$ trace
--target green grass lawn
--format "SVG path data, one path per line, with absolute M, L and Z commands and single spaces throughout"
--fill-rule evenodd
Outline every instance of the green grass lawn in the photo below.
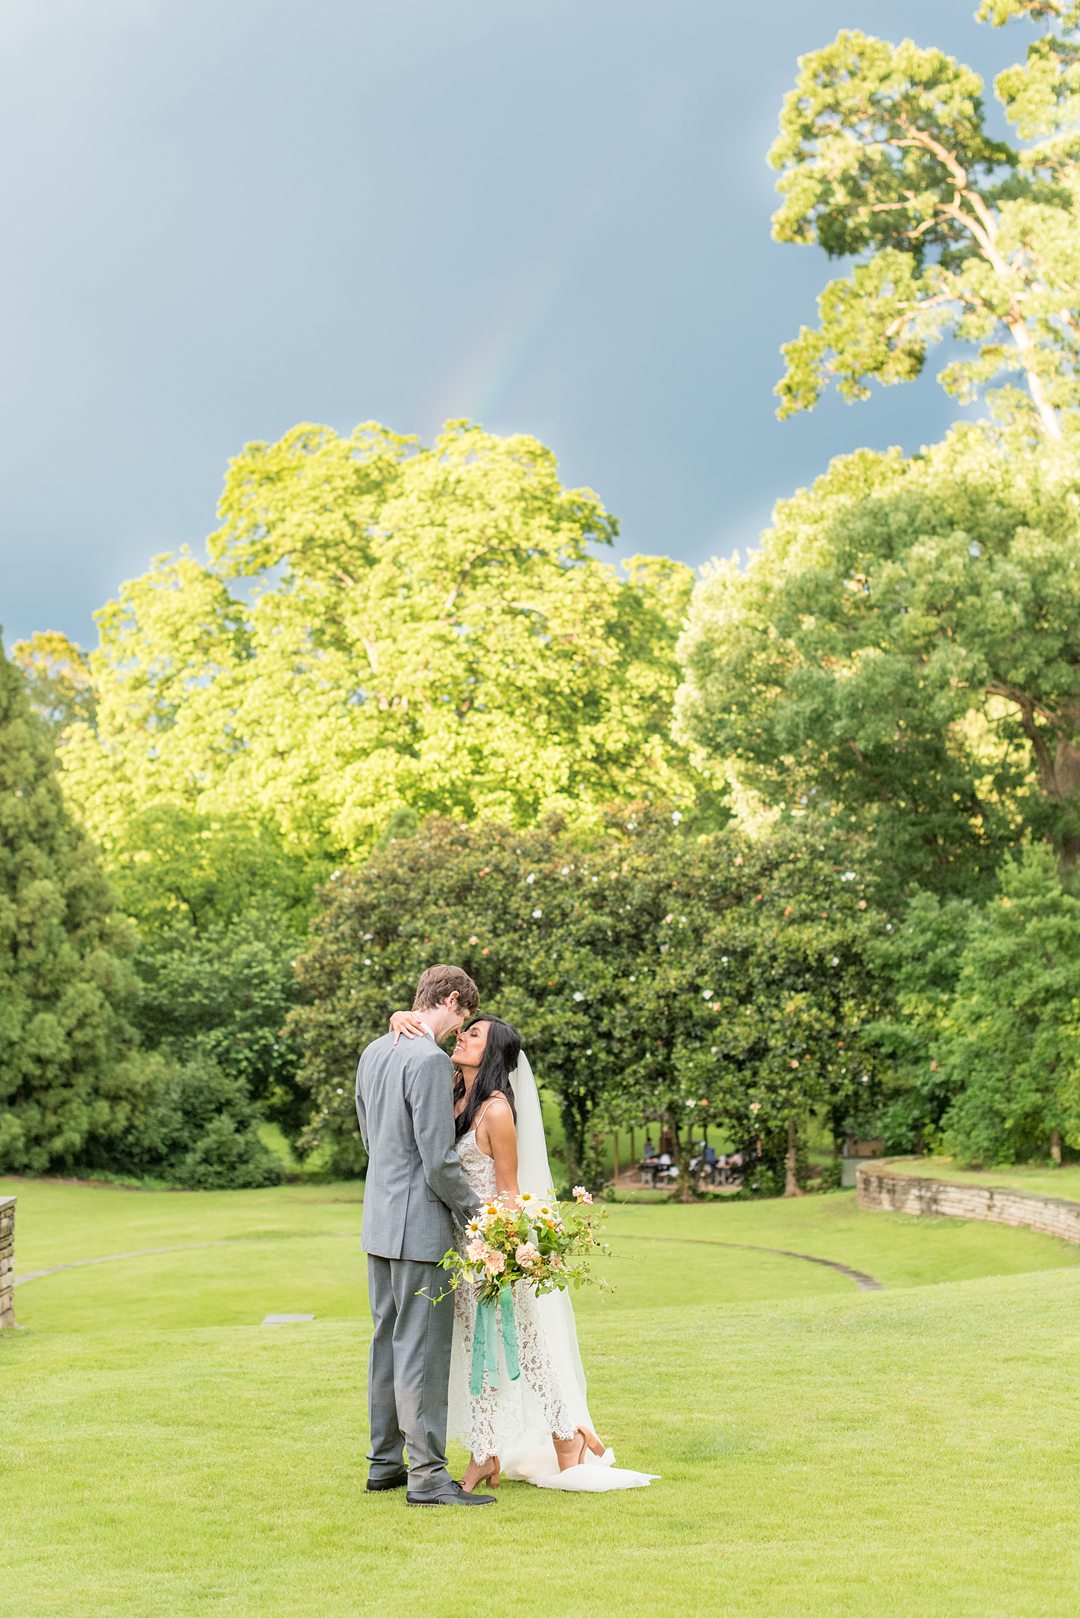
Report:
M 1059 1197 L 1080 1202 L 1080 1164 L 1070 1164 L 1059 1167 L 1048 1165 L 1013 1166 L 989 1170 L 967 1170 L 957 1167 L 949 1156 L 892 1160 L 889 1167 L 896 1172 L 963 1183 L 1010 1187 Z
M 143 1192 L 11 1179 L 0 1190 L 18 1194 L 16 1273 L 118 1252 L 212 1241 L 222 1245 L 90 1265 L 30 1281 L 15 1292 L 20 1331 L 0 1337 L 5 1523 L 0 1539 L 0 1612 L 6 1617 L 213 1618 L 480 1618 L 677 1612 L 753 1618 L 930 1618 L 968 1611 L 985 1618 L 1074 1618 L 1080 1569 L 1074 1525 L 1080 1470 L 1072 1379 L 1080 1348 L 1080 1251 L 1047 1237 L 990 1225 L 858 1211 L 850 1193 L 771 1203 L 613 1208 L 608 1295 L 582 1294 L 577 1308 L 594 1417 L 624 1462 L 664 1474 L 648 1492 L 570 1497 L 504 1483 L 497 1508 L 473 1514 L 408 1512 L 398 1496 L 364 1496 L 366 1314 L 356 1186 L 304 1185 L 241 1193 Z M 887 1290 L 868 1294 L 824 1267 L 721 1243 L 750 1243 L 831 1257 L 879 1277 Z M 258 1323 L 268 1311 L 315 1313 L 314 1323 L 273 1329 Z

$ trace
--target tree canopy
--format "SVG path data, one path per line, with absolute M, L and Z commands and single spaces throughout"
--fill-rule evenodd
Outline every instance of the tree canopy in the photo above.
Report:
M 1017 378 L 1026 393 L 1008 384 L 1000 400 L 1052 440 L 1063 436 L 1062 415 L 1080 403 L 1080 232 L 1078 8 L 1071 0 L 987 0 L 979 15 L 999 25 L 1016 16 L 1047 24 L 1047 32 L 1030 46 L 1026 63 L 998 76 L 996 92 L 1019 135 L 1034 142 L 1022 150 L 989 134 L 979 75 L 938 49 L 890 43 L 856 30 L 843 30 L 833 43 L 800 59 L 798 80 L 783 104 L 780 133 L 770 152 L 782 201 L 773 219 L 776 240 L 821 246 L 829 257 L 855 259 L 849 274 L 829 283 L 820 297 L 818 327 L 805 327 L 784 349 L 787 371 L 778 388 L 781 417 L 813 406 L 830 380 L 849 401 L 867 396 L 872 379 L 888 385 L 919 375 L 932 344 L 948 336 L 956 356 L 940 374 L 944 387 L 963 400 L 996 382 Z
M 624 577 L 593 553 L 614 540 L 616 524 L 592 491 L 562 487 L 552 454 L 531 437 L 499 438 L 457 421 L 428 449 L 372 423 L 343 438 L 324 427 L 298 426 L 276 444 L 252 443 L 230 465 L 207 563 L 186 552 L 161 558 L 98 615 L 102 644 L 90 657 L 97 717 L 75 720 L 65 732 L 63 753 L 69 790 L 98 837 L 111 848 L 132 816 L 159 799 L 218 815 L 250 814 L 272 821 L 291 845 L 315 858 L 368 849 L 399 808 L 528 822 L 552 810 L 585 819 L 611 798 L 650 791 L 679 800 L 699 790 L 685 750 L 670 737 L 670 712 L 677 680 L 674 646 L 692 585 L 690 569 L 659 558 L 631 560 Z
M 389 1009 L 409 1004 L 416 978 L 434 959 L 451 960 L 471 971 L 481 991 L 481 1006 L 519 1025 L 539 1080 L 558 1100 L 572 1169 L 589 1165 L 596 1130 L 648 1118 L 672 1128 L 683 1164 L 703 1122 L 722 1126 L 739 1142 L 762 1137 L 766 1155 L 781 1160 L 814 1111 L 823 1109 L 838 1134 L 867 1110 L 873 1077 L 859 1032 L 881 995 L 870 962 L 870 942 L 888 924 L 870 899 L 867 873 L 837 860 L 841 850 L 810 828 L 786 828 L 756 843 L 729 829 L 712 834 L 684 824 L 680 811 L 639 804 L 608 814 L 605 831 L 583 839 L 555 825 L 528 831 L 436 821 L 375 853 L 361 868 L 335 874 L 324 890 L 309 949 L 298 966 L 305 1003 L 289 1019 L 303 1053 L 301 1080 L 312 1090 L 313 1116 L 305 1147 L 331 1149 L 341 1167 L 361 1162 L 349 1076 L 364 1044 L 384 1031 Z
M 1050 838 L 1068 860 L 1080 849 L 1080 485 L 1074 457 L 1014 435 L 1006 441 L 991 429 L 964 424 L 918 458 L 864 451 L 837 460 L 811 488 L 778 505 L 773 528 L 743 569 L 736 562 L 713 564 L 695 595 L 682 650 L 687 672 L 678 710 L 684 736 L 714 753 L 734 757 L 741 772 L 772 802 L 797 811 L 804 801 L 872 830 L 897 877 L 947 891 L 977 888 L 1024 827 Z

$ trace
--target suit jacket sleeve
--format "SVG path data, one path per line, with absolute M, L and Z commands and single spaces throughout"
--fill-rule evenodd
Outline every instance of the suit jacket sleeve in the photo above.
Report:
M 357 1068 L 355 1091 L 355 1100 L 360 1132 L 365 1152 L 369 1151 L 368 1143 L 366 1109 L 361 1090 L 361 1077 L 362 1059 Z
M 454 1149 L 455 1131 L 452 1100 L 452 1069 L 448 1058 L 439 1050 L 410 1064 L 405 1079 L 405 1098 L 411 1114 L 415 1139 L 422 1160 L 426 1182 L 434 1193 L 462 1225 L 478 1211 L 479 1205 Z

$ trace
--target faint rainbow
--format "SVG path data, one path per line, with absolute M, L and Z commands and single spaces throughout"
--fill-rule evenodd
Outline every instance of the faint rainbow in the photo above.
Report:
M 441 382 L 435 404 L 440 420 L 464 417 L 483 423 L 505 405 L 541 341 L 574 275 L 571 264 L 548 263 L 533 263 L 501 297 L 498 307 L 491 311 L 455 367 Z

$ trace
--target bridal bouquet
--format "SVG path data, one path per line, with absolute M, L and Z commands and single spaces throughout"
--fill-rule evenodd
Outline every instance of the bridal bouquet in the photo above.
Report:
M 579 1286 L 589 1279 L 591 1260 L 596 1251 L 607 1251 L 598 1236 L 603 1217 L 586 1188 L 574 1187 L 573 1203 L 560 1203 L 553 1194 L 545 1199 L 525 1192 L 508 1204 L 498 1197 L 486 1203 L 465 1229 L 465 1253 L 450 1249 L 439 1263 L 451 1276 L 451 1288 L 470 1281 L 478 1288 L 471 1357 L 470 1392 L 477 1397 L 486 1385 L 497 1388 L 499 1373 L 498 1338 L 501 1333 L 508 1378 L 517 1381 L 520 1371 L 512 1289 L 518 1281 L 528 1281 L 537 1294 Z
M 453 1288 L 463 1280 L 477 1284 L 481 1301 L 496 1301 L 505 1288 L 525 1279 L 538 1294 L 580 1286 L 590 1279 L 591 1260 L 597 1251 L 607 1251 L 599 1237 L 604 1215 L 584 1186 L 574 1187 L 572 1203 L 560 1203 L 553 1194 L 544 1199 L 525 1191 L 509 1204 L 498 1198 L 484 1204 L 479 1214 L 465 1227 L 465 1254 L 451 1248 L 439 1262 L 450 1274 Z

